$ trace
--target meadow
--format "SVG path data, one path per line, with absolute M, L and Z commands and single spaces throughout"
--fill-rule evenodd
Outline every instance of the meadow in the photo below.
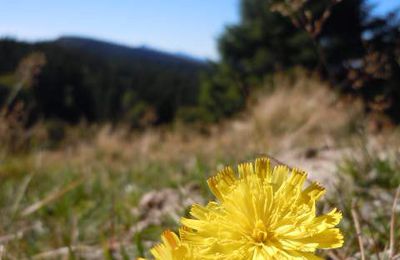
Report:
M 303 73 L 273 75 L 249 100 L 246 110 L 217 124 L 187 124 L 178 122 L 168 125 L 135 130 L 123 125 L 97 125 L 84 123 L 74 126 L 64 126 L 61 137 L 55 142 L 40 122 L 27 133 L 18 132 L 17 126 L 7 128 L 7 122 L 2 122 L 2 144 L 0 158 L 0 259 L 134 259 L 140 256 L 149 256 L 148 249 L 157 242 L 162 231 L 166 228 L 176 229 L 180 216 L 187 215 L 191 203 L 203 204 L 212 197 L 205 180 L 225 165 L 233 165 L 265 154 L 285 164 L 307 170 L 310 179 L 319 181 L 329 191 L 318 207 L 321 212 L 332 206 L 338 207 L 345 215 L 339 226 L 345 234 L 344 248 L 321 253 L 329 259 L 400 259 L 400 239 L 399 224 L 396 220 L 400 204 L 395 202 L 396 189 L 400 184 L 400 132 L 397 127 L 387 126 L 382 129 L 364 111 L 356 98 L 343 98 L 315 76 Z M 23 149 L 13 149 L 20 142 L 25 142 L 29 135 L 29 145 Z

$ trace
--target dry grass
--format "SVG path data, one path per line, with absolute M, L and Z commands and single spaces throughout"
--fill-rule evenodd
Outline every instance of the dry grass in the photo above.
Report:
M 361 107 L 353 104 L 346 104 L 340 101 L 336 95 L 317 79 L 312 79 L 301 77 L 293 81 L 278 77 L 274 80 L 280 83 L 273 93 L 268 93 L 264 90 L 260 90 L 249 109 L 232 120 L 227 120 L 216 126 L 210 126 L 204 131 L 177 123 L 172 129 L 160 128 L 155 128 L 142 132 L 131 133 L 127 128 L 121 127 L 114 129 L 109 126 L 103 126 L 89 142 L 83 142 L 54 151 L 46 151 L 36 156 L 48 159 L 42 163 L 61 162 L 82 166 L 92 163 L 101 157 L 101 161 L 116 167 L 125 166 L 131 162 L 150 161 L 176 162 L 186 164 L 198 158 L 214 163 L 220 159 L 241 160 L 265 153 L 276 155 L 299 149 L 305 152 L 309 149 L 335 146 L 348 141 L 361 117 Z

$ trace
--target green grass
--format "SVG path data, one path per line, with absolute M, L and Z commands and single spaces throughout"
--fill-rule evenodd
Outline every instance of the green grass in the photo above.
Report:
M 160 233 L 167 228 L 176 229 L 179 223 L 167 216 L 161 221 L 161 225 L 151 225 L 137 233 L 131 235 L 130 230 L 139 221 L 138 216 L 132 214 L 132 209 L 137 206 L 141 196 L 147 192 L 169 187 L 176 190 L 188 183 L 196 183 L 199 187 L 199 192 L 203 198 L 210 199 L 211 195 L 206 186 L 206 179 L 217 167 L 199 159 L 188 168 L 177 162 L 136 161 L 123 167 L 107 166 L 103 157 L 99 156 L 99 161 L 81 168 L 65 163 L 59 163 L 50 167 L 37 166 L 29 155 L 5 157 L 0 164 L 1 181 L 0 186 L 0 239 L 22 231 L 21 236 L 2 243 L 5 247 L 5 259 L 17 259 L 35 256 L 61 248 L 69 247 L 69 258 L 76 259 L 85 255 L 75 247 L 80 246 L 89 247 L 90 254 L 98 253 L 103 259 L 113 259 L 117 256 L 123 259 L 130 259 L 140 256 L 148 256 L 148 250 L 159 238 Z M 343 212 L 344 216 L 341 226 L 346 238 L 345 248 L 337 251 L 337 255 L 355 256 L 360 251 L 351 212 L 352 208 L 358 213 L 367 256 L 380 255 L 382 260 L 389 243 L 391 210 L 395 187 L 399 186 L 400 172 L 400 162 L 396 159 L 383 158 L 366 153 L 356 158 L 348 157 L 338 164 L 338 171 L 342 179 L 335 192 L 326 201 L 321 203 L 320 207 L 333 206 L 340 208 Z M 27 209 L 36 203 L 44 200 L 53 194 L 58 194 L 53 200 L 48 201 L 28 215 L 24 215 Z M 81 182 L 68 191 L 63 190 L 76 181 Z M 396 241 L 400 241 L 400 233 L 397 228 L 395 234 Z M 228 163 L 235 163 L 233 159 L 223 158 Z M 187 209 L 179 213 L 182 215 L 187 214 Z
M 344 218 L 342 222 L 342 228 L 345 232 L 347 240 L 346 242 L 347 250 L 349 255 L 356 255 L 360 250 L 359 244 L 352 214 L 352 210 L 357 214 L 361 227 L 361 237 L 364 242 L 365 256 L 369 259 L 388 259 L 388 253 L 390 237 L 390 224 L 392 220 L 392 210 L 396 189 L 400 184 L 400 162 L 397 155 L 390 157 L 386 156 L 382 158 L 376 154 L 364 150 L 364 152 L 353 157 L 349 157 L 343 160 L 338 166 L 339 173 L 342 178 L 337 192 L 335 193 L 337 197 L 333 198 L 333 203 L 340 204 L 344 214 Z M 394 239 L 397 253 L 400 253 L 400 230 L 397 225 L 394 230 Z M 398 209 L 394 218 L 397 223 L 399 223 Z
M 151 162 L 133 166 L 122 171 L 117 171 L 108 168 L 104 165 L 90 166 L 84 170 L 77 170 L 72 167 L 64 166 L 58 169 L 43 169 L 31 171 L 28 167 L 32 165 L 26 162 L 24 169 L 23 162 L 30 159 L 22 157 L 17 160 L 21 163 L 15 164 L 16 158 L 7 159 L 1 163 L 2 180 L 0 184 L 0 235 L 13 234 L 25 229 L 23 236 L 19 239 L 12 239 L 6 245 L 6 253 L 13 258 L 29 257 L 58 248 L 80 244 L 97 247 L 110 243 L 111 239 L 119 240 L 127 236 L 129 229 L 138 221 L 132 213 L 132 208 L 136 206 L 141 196 L 151 190 L 169 187 L 176 188 L 190 182 L 200 183 L 200 192 L 205 196 L 209 196 L 205 186 L 206 174 L 210 169 L 199 161 L 190 172 L 177 164 L 155 163 Z M 167 227 L 172 228 L 177 225 L 166 218 L 162 226 L 152 226 L 133 237 L 131 241 L 127 241 L 129 246 L 136 248 L 129 250 L 120 248 L 118 254 L 128 254 L 130 258 L 139 256 L 148 246 L 142 244 L 146 241 L 157 241 L 162 230 Z M 27 216 L 23 216 L 24 210 L 52 194 L 62 191 L 69 184 L 78 180 L 83 182 L 71 190 L 46 203 L 37 210 Z

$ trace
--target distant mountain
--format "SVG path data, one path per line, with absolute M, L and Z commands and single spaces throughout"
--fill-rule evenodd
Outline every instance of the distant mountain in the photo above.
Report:
M 194 65 L 204 66 L 206 62 L 188 55 L 178 54 L 173 54 L 145 47 L 131 47 L 119 44 L 89 38 L 70 36 L 63 36 L 54 41 L 55 44 L 65 48 L 76 49 L 91 54 L 110 58 L 127 59 L 145 59 L 160 63 L 169 63 L 183 64 L 188 63 Z
M 76 121 L 82 118 L 92 121 L 102 121 L 106 120 L 117 121 L 126 120 L 135 125 L 146 118 L 153 123 L 167 122 L 175 118 L 176 113 L 183 108 L 196 106 L 199 93 L 199 74 L 208 69 L 207 63 L 195 58 L 172 54 L 143 47 L 135 48 L 109 42 L 87 38 L 67 36 L 51 41 L 45 41 L 34 43 L 21 42 L 10 39 L 0 39 L 0 88 L 9 88 L 13 73 L 22 61 L 35 52 L 43 53 L 46 58 L 46 64 L 36 77 L 33 88 L 24 89 L 20 95 L 32 109 L 35 118 L 56 118 L 71 121 Z M 0 101 L 4 99 L 4 91 L 0 90 Z

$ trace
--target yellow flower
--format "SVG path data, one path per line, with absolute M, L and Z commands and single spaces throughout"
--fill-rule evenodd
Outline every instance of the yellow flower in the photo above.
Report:
M 189 246 L 183 243 L 175 233 L 169 230 L 163 232 L 161 237 L 163 243 L 157 245 L 151 249 L 152 255 L 158 260 L 186 260 L 193 259 Z
M 304 172 L 281 165 L 271 169 L 269 159 L 261 158 L 252 163 L 246 163 L 238 165 L 238 177 L 230 166 L 208 180 L 209 186 L 214 195 L 218 198 L 218 202 L 209 202 L 207 206 L 194 205 L 190 213 L 194 219 L 183 218 L 182 223 L 185 228 L 180 231 L 181 240 L 191 245 L 197 259 L 322 259 L 315 255 L 316 249 L 340 248 L 343 243 L 343 236 L 339 229 L 334 227 L 341 221 L 342 215 L 336 208 L 321 216 L 317 216 L 315 202 L 325 193 L 325 189 L 314 182 L 303 190 L 303 186 L 307 176 Z M 157 249 L 159 257 L 165 250 Z M 174 259 L 165 257 L 161 259 Z

